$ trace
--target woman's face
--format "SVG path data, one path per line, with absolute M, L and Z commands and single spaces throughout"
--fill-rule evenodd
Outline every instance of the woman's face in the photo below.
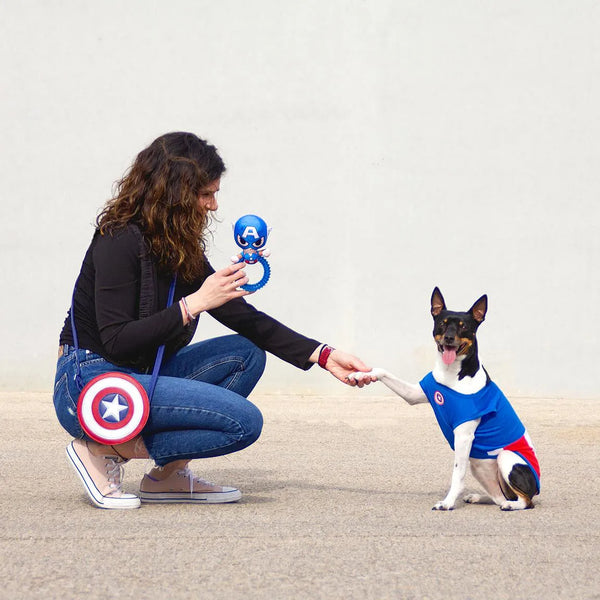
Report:
M 220 179 L 217 179 L 200 190 L 198 201 L 198 208 L 203 211 L 216 211 L 218 208 L 217 194 L 220 188 Z

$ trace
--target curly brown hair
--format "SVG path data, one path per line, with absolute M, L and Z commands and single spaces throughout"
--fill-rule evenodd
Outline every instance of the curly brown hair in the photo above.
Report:
M 215 147 L 191 133 L 173 132 L 159 137 L 139 154 L 123 178 L 115 184 L 115 192 L 97 217 L 96 224 L 102 234 L 108 234 L 133 222 L 139 226 L 162 272 L 175 273 L 189 282 L 202 274 L 205 268 L 205 239 L 209 218 L 208 212 L 199 206 L 199 193 L 204 188 L 221 177 L 226 168 Z

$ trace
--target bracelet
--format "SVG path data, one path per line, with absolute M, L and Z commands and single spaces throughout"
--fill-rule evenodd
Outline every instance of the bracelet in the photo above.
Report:
M 183 298 L 182 296 L 181 301 L 184 309 L 189 321 L 194 321 L 197 317 L 192 314 L 189 308 L 186 300 L 184 296 Z
M 329 345 L 325 344 L 320 351 L 318 359 L 318 363 L 321 368 L 326 369 L 327 361 L 330 355 L 335 349 Z

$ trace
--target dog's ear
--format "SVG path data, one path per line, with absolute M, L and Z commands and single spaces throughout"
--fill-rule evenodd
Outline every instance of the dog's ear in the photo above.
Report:
M 444 299 L 438 287 L 434 288 L 431 298 L 431 313 L 434 318 L 439 315 L 441 311 L 445 309 L 446 307 Z
M 487 310 L 488 305 L 487 300 L 487 295 L 484 295 L 476 301 L 469 311 L 477 322 L 480 323 L 484 321 Z

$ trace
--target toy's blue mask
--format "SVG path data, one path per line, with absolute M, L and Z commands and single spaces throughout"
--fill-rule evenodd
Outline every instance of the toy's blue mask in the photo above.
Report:
M 255 215 L 245 215 L 236 221 L 234 228 L 234 238 L 237 245 L 243 249 L 253 249 L 257 250 L 265 246 L 269 232 L 266 222 L 261 218 Z

